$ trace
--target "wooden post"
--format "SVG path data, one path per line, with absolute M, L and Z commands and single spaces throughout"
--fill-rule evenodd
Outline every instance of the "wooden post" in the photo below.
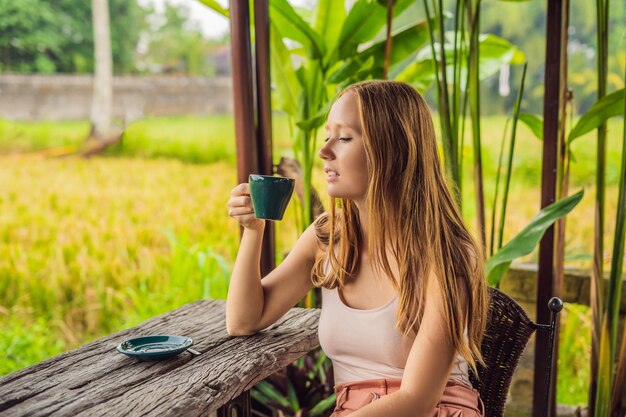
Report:
M 247 182 L 250 173 L 272 174 L 271 155 L 271 141 L 269 87 L 269 38 L 262 33 L 270 34 L 267 30 L 268 22 L 264 26 L 261 15 L 261 28 L 257 27 L 257 65 L 259 61 L 258 54 L 259 50 L 268 57 L 260 60 L 266 67 L 261 69 L 257 68 L 257 76 L 261 76 L 257 81 L 257 97 L 259 101 L 255 103 L 255 90 L 253 78 L 253 66 L 250 37 L 250 9 L 247 1 L 232 1 L 231 6 L 231 50 L 235 127 L 237 158 L 238 183 Z M 274 268 L 274 239 L 273 224 L 267 223 L 261 254 L 261 271 L 262 277 Z M 255 124 L 255 114 L 258 110 L 259 115 L 258 130 Z M 255 9 L 263 10 L 263 4 L 255 5 Z M 265 16 L 267 16 L 267 2 L 263 1 L 265 8 Z
M 563 27 L 563 18 L 564 0 L 552 0 L 547 2 L 546 55 L 545 63 L 544 98 L 544 115 L 541 208 L 545 207 L 555 202 L 556 186 L 557 152 L 559 129 L 560 97 L 562 81 L 561 77 L 562 41 L 563 31 L 568 29 Z M 558 347 L 552 359 L 552 371 L 550 387 L 546 386 L 547 362 L 549 351 L 549 335 L 545 332 L 536 332 L 535 359 L 533 393 L 533 416 L 545 416 L 545 409 L 543 403 L 546 391 L 550 390 L 549 401 L 549 416 L 555 416 L 556 412 L 555 391 L 555 385 L 557 370 L 556 366 L 558 355 Z M 544 324 L 550 322 L 550 313 L 547 307 L 549 299 L 554 296 L 558 296 L 554 278 L 554 227 L 550 227 L 544 235 L 540 243 L 538 274 L 536 322 Z
M 255 22 L 256 89 L 257 105 L 257 130 L 256 135 L 258 154 L 259 173 L 266 175 L 273 175 L 272 141 L 271 136 L 271 106 L 270 85 L 271 79 L 270 75 L 269 18 L 269 9 L 268 0 L 255 0 L 254 4 Z M 261 272 L 263 276 L 270 272 L 275 266 L 275 230 L 273 221 L 267 221 L 265 230 L 263 247 L 262 251 Z

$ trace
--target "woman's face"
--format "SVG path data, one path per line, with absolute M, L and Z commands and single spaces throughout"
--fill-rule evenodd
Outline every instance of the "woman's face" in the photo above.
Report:
M 337 100 L 330 110 L 326 127 L 327 139 L 324 145 L 319 152 L 319 156 L 324 160 L 324 168 L 328 185 L 328 193 L 331 197 L 355 200 L 363 200 L 367 192 L 369 173 L 365 148 L 362 137 L 362 128 L 359 115 L 357 94 L 349 90 Z

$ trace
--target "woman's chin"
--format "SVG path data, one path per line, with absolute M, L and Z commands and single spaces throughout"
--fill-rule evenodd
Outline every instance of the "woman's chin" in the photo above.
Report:
M 345 193 L 331 192 L 329 190 L 328 195 L 329 197 L 337 199 L 342 199 L 354 201 L 361 201 L 362 197 L 349 193 Z
M 347 198 L 345 194 L 346 193 L 337 192 L 339 191 L 331 189 L 331 187 L 328 187 L 328 192 L 327 192 L 329 197 L 334 198 L 340 199 L 343 198 Z

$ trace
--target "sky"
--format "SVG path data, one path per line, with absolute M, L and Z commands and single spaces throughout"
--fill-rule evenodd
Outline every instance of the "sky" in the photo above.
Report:
M 191 15 L 193 20 L 199 23 L 204 35 L 209 38 L 220 38 L 229 31 L 229 23 L 228 19 L 206 7 L 196 0 L 138 0 L 140 5 L 154 5 L 157 11 L 162 10 L 165 2 L 172 4 L 179 4 L 188 6 L 191 11 Z M 289 3 L 296 5 L 306 5 L 309 0 L 289 0 Z M 228 5 L 228 0 L 215 0 L 224 7 Z

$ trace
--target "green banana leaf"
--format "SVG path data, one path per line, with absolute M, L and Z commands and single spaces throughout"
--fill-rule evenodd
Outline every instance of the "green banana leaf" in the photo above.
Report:
M 540 141 L 543 137 L 543 121 L 541 117 L 533 114 L 527 113 L 520 113 L 518 120 L 525 124 Z
M 524 53 L 508 41 L 502 38 L 492 34 L 481 34 L 479 37 L 480 53 L 483 67 L 481 72 L 485 73 L 488 76 L 493 74 L 499 70 L 502 63 L 508 63 L 512 65 L 520 65 L 527 61 Z M 453 31 L 446 31 L 445 36 L 444 53 L 445 51 L 447 61 L 453 62 L 455 57 L 455 36 L 458 44 L 462 43 L 460 39 L 461 34 Z M 432 49 L 428 46 L 418 55 L 418 60 L 425 60 L 432 59 Z M 470 36 L 467 33 L 466 37 Z
M 429 38 L 428 27 L 425 21 L 401 30 L 392 36 L 392 48 L 390 56 L 390 67 L 396 66 L 400 64 L 405 64 L 400 68 L 396 68 L 395 72 L 401 72 L 404 68 L 412 63 L 417 52 L 429 43 Z M 330 81 L 336 83 L 341 83 L 350 76 L 353 76 L 356 72 L 366 70 L 369 75 L 367 78 L 382 78 L 384 69 L 385 46 L 386 41 L 381 41 L 358 53 L 349 59 L 336 71 L 330 77 Z
M 325 105 L 326 101 L 324 75 L 321 66 L 321 61 L 317 60 L 310 60 L 304 62 L 303 66 L 305 74 L 305 78 L 306 82 L 304 84 L 307 96 L 308 108 L 306 109 L 306 113 L 303 113 L 301 119 L 309 118 Z M 317 125 L 312 128 L 316 128 L 320 125 Z
M 374 57 L 372 56 L 367 57 L 357 56 L 344 64 L 331 73 L 328 79 L 329 83 L 338 84 L 342 83 L 346 80 L 354 79 L 355 74 L 360 71 L 367 70 L 368 73 L 372 71 L 375 61 Z
M 326 119 L 331 106 L 335 99 L 330 99 L 332 100 L 327 101 L 314 116 L 308 119 L 297 122 L 296 125 L 301 129 L 306 131 L 315 129 L 319 127 L 323 124 Z
M 319 0 L 317 4 L 314 27 L 315 32 L 319 33 L 326 47 L 326 51 L 327 55 L 324 64 L 325 66 L 328 62 L 328 58 L 329 52 L 336 49 L 347 14 L 344 0 Z
M 576 124 L 574 128 L 570 132 L 568 136 L 568 142 L 571 142 L 575 139 L 597 128 L 607 120 L 612 117 L 622 115 L 624 111 L 624 101 L 625 89 L 623 88 L 605 96 L 590 107 L 589 111 L 584 114 Z
M 225 17 L 229 19 L 229 11 L 228 9 L 223 7 L 215 0 L 197 0 L 201 3 L 220 14 Z
M 517 65 L 525 62 L 525 55 L 514 45 L 504 39 L 492 34 L 484 34 L 479 37 L 480 50 L 479 63 L 480 79 L 483 80 L 493 75 L 498 72 L 503 64 Z M 435 66 L 432 56 L 432 49 L 428 44 L 418 52 L 416 60 L 397 76 L 398 78 L 406 82 L 413 83 L 419 80 L 423 83 L 425 79 L 424 69 L 430 68 L 434 71 Z M 454 80 L 454 61 L 455 55 L 454 44 L 455 32 L 449 31 L 445 34 L 446 42 L 444 46 L 444 50 L 446 55 L 446 74 L 449 80 Z M 467 61 L 464 59 L 455 64 L 460 72 L 461 89 L 466 90 L 465 80 L 467 79 Z M 434 74 L 430 78 L 434 80 Z
M 486 275 L 490 285 L 497 287 L 513 260 L 526 255 L 530 253 L 539 242 L 546 230 L 557 220 L 569 213 L 581 200 L 584 194 L 584 189 L 577 193 L 554 203 L 542 209 L 536 217 L 517 235 L 512 239 L 490 258 L 486 261 Z
M 432 60 L 426 60 L 428 61 L 414 62 L 408 65 L 405 69 L 395 76 L 395 80 L 406 82 L 411 84 L 420 91 L 424 91 L 436 81 L 435 70 L 435 62 Z
M 507 63 L 511 65 L 520 65 L 526 62 L 525 54 L 514 45 L 502 38 L 492 34 L 481 34 L 479 38 L 480 51 L 480 55 L 479 59 L 481 76 L 483 79 L 499 71 L 503 63 Z
M 335 53 L 338 59 L 343 59 L 358 54 L 358 46 L 368 41 L 372 40 L 385 25 L 387 20 L 387 15 L 386 8 L 377 3 L 370 0 L 358 0 L 352 7 L 349 12 L 341 29 L 341 32 Z M 399 0 L 394 3 L 393 17 L 398 16 L 412 4 L 414 0 Z
M 274 26 L 280 28 L 284 38 L 288 38 L 301 44 L 308 50 L 310 58 L 318 59 L 323 58 L 325 51 L 325 46 L 319 34 L 314 31 L 309 25 L 293 8 L 286 0 L 271 0 L 269 4 L 270 19 Z
M 290 53 L 285 46 L 282 39 L 282 35 L 279 29 L 275 24 L 270 22 L 271 27 L 270 34 L 270 42 L 272 50 L 271 59 L 271 70 L 278 94 L 274 95 L 277 102 L 278 107 L 294 118 L 298 118 L 298 101 L 302 91 L 301 85 L 293 68 Z

